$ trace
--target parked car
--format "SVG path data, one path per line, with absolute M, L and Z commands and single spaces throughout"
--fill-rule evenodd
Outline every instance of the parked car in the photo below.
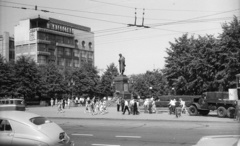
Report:
M 0 111 L 13 110 L 25 111 L 25 104 L 24 99 L 12 98 L 3 98 L 5 99 L 0 99 Z
M 214 136 L 205 136 L 200 139 L 196 145 L 193 146 L 240 146 L 240 135 L 216 135 Z
M 62 128 L 55 123 L 45 117 L 39 116 L 39 115 L 27 112 L 19 111 L 0 111 L 0 145 L 3 146 L 74 146 L 74 142 L 70 141 L 70 139 L 68 135 L 64 132 Z

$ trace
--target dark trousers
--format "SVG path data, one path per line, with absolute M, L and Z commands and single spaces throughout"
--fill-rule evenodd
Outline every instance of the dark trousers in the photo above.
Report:
M 123 113 L 124 109 L 124 103 L 121 103 L 121 110 Z
M 137 107 L 133 107 L 133 115 L 137 115 L 138 113 Z
M 124 115 L 127 109 L 129 115 L 130 115 L 130 111 L 128 106 L 125 106 L 123 113 Z
M 120 104 L 117 104 L 117 110 L 119 113 L 120 108 Z

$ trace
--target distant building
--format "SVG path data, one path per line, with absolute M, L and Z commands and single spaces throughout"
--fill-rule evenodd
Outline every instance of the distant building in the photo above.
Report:
M 84 63 L 90 64 L 94 66 L 94 35 L 89 27 L 87 27 L 56 19 L 52 18 L 44 18 L 36 17 L 38 18 L 33 18 L 19 21 L 19 24 L 14 28 L 15 46 L 15 59 L 22 55 L 30 56 L 33 59 L 39 64 L 46 64 L 50 62 L 55 62 L 57 65 L 67 67 L 80 67 Z
M 14 48 L 14 38 L 9 36 L 9 33 L 8 32 L 4 32 L 1 36 L 0 34 L 0 53 L 6 60 L 7 61 L 14 61 L 15 57 Z

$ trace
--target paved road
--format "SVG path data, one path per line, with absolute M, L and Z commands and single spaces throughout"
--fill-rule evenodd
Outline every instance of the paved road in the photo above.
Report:
M 55 122 L 61 126 L 69 135 L 74 142 L 75 142 L 76 146 L 181 146 L 190 146 L 196 144 L 202 136 L 211 135 L 232 135 L 240 134 L 240 127 L 239 123 L 232 123 L 220 122 L 216 123 L 212 122 L 207 122 L 173 121 L 149 121 L 143 120 L 136 121 L 130 120 L 112 120 L 90 119 L 68 119 L 50 118 Z
M 122 120 L 134 120 L 139 121 L 137 120 L 166 121 L 173 121 L 171 120 L 178 121 L 183 121 L 200 122 L 198 121 L 207 122 L 220 122 L 235 123 L 237 122 L 232 119 L 228 118 L 218 118 L 216 112 L 212 112 L 207 116 L 190 116 L 187 114 L 183 114 L 181 118 L 177 118 L 173 115 L 169 115 L 166 111 L 166 108 L 161 110 L 165 112 L 160 112 L 157 114 L 149 114 L 141 112 L 141 114 L 139 115 L 126 115 L 128 114 L 122 115 L 122 113 L 121 112 L 117 112 L 115 107 L 109 107 L 108 109 L 108 113 L 107 113 L 103 115 L 97 115 L 85 114 L 84 112 L 85 108 L 83 107 L 75 107 L 68 109 L 64 109 L 65 113 L 57 113 L 57 107 L 28 107 L 26 111 L 31 112 L 47 117 L 54 118 L 73 118 L 82 119 L 100 119 L 117 120 L 115 119 Z

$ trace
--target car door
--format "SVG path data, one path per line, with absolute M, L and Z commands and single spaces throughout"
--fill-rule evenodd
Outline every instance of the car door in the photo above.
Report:
M 12 141 L 14 134 L 12 128 L 12 127 L 9 122 L 8 120 L 4 119 L 0 119 L 0 145 L 6 146 L 10 146 L 12 145 Z

